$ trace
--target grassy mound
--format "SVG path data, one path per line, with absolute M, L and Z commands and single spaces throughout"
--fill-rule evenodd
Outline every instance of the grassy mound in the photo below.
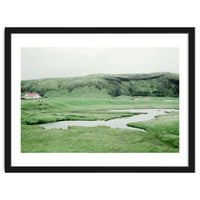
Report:
M 179 113 L 177 112 L 173 112 L 168 114 L 160 116 L 159 116 L 155 119 L 145 122 L 143 122 L 129 123 L 128 126 L 132 127 L 145 129 L 152 138 L 156 138 L 165 143 L 173 147 L 178 148 L 179 146 Z

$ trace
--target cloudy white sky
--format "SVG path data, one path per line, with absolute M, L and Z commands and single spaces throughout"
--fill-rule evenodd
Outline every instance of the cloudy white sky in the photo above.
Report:
M 179 73 L 179 48 L 164 48 L 166 47 L 158 48 L 148 48 L 112 47 L 95 47 L 86 47 L 50 48 L 37 48 L 21 48 L 21 79 L 24 80 L 45 78 L 66 77 L 78 76 L 82 76 L 90 74 L 102 73 L 109 74 L 140 73 L 163 72 L 168 72 Z

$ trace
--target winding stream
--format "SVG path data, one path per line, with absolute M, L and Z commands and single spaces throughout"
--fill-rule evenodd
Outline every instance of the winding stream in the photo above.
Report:
M 68 129 L 69 126 L 80 126 L 89 127 L 104 126 L 108 126 L 112 128 L 116 128 L 136 130 L 144 131 L 143 129 L 139 129 L 131 127 L 128 127 L 127 124 L 131 122 L 138 122 L 150 120 L 156 118 L 154 117 L 158 115 L 162 115 L 166 114 L 166 112 L 178 111 L 179 110 L 171 109 L 128 109 L 126 110 L 110 110 L 113 112 L 126 112 L 137 113 L 141 112 L 142 113 L 146 113 L 148 114 L 143 114 L 135 115 L 130 117 L 126 117 L 108 120 L 108 121 L 99 120 L 95 121 L 63 121 L 48 123 L 40 125 L 40 126 L 45 128 L 46 130 L 49 129 Z

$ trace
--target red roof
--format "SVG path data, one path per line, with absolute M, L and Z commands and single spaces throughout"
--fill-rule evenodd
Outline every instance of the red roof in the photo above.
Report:
M 33 94 L 29 93 L 24 96 L 25 97 L 32 97 L 39 96 L 39 94 Z

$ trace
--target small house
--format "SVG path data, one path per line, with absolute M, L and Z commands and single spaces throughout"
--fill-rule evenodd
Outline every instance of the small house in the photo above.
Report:
M 24 99 L 37 99 L 42 97 L 38 94 L 27 93 L 26 95 L 21 98 Z

